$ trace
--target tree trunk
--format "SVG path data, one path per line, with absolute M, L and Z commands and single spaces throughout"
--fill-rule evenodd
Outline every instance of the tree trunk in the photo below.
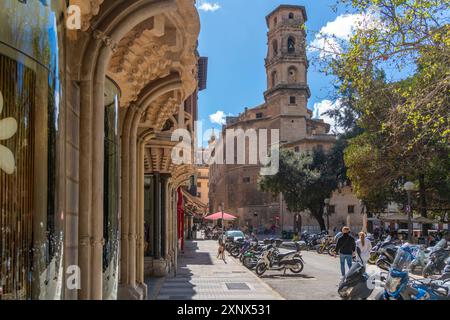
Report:
M 294 232 L 298 232 L 299 233 L 301 232 L 302 224 L 302 217 L 300 213 L 296 213 L 294 216 Z
M 317 221 L 319 224 L 321 231 L 327 230 L 326 229 L 326 227 L 325 222 L 322 215 L 315 215 L 315 217 Z
M 321 205 L 318 209 L 318 210 L 314 212 L 312 211 L 314 217 L 317 221 L 320 227 L 321 231 L 327 230 L 326 229 L 326 227 L 325 222 L 323 216 L 323 205 Z

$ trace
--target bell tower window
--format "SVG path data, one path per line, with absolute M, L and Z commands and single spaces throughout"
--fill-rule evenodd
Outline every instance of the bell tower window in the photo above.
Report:
M 277 40 L 275 40 L 272 42 L 273 54 L 275 56 L 279 55 L 278 54 L 278 44 Z
M 288 53 L 295 53 L 295 42 L 294 38 L 290 37 L 288 39 Z
M 275 17 L 274 20 L 274 26 L 277 26 L 277 17 Z
M 293 84 L 295 84 L 297 81 L 297 69 L 294 67 L 290 67 L 288 70 L 288 83 Z
M 272 87 L 276 86 L 277 82 L 277 72 L 275 71 L 273 71 L 271 77 Z
M 289 101 L 289 102 L 291 105 L 295 105 L 296 103 L 296 97 L 294 96 L 290 96 Z
M 294 19 L 294 15 L 291 11 L 289 14 L 289 18 L 290 20 Z

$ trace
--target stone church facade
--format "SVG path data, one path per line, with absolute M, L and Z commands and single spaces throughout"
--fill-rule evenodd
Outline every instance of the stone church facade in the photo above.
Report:
M 311 94 L 308 86 L 307 77 L 308 62 L 306 55 L 306 33 L 303 27 L 307 19 L 305 7 L 293 5 L 281 5 L 266 17 L 268 29 L 268 50 L 265 62 L 267 78 L 267 89 L 264 93 L 265 103 L 244 111 L 236 117 L 228 117 L 222 131 L 223 136 L 228 129 L 256 129 L 279 129 L 280 148 L 290 148 L 296 152 L 308 152 L 317 147 L 328 151 L 335 143 L 336 137 L 329 133 L 330 125 L 319 119 L 313 119 L 312 111 L 307 108 L 307 103 Z M 210 167 L 210 182 L 209 199 L 212 212 L 217 212 L 223 203 L 225 211 L 238 215 L 237 226 L 252 226 L 260 229 L 269 228 L 274 225 L 285 230 L 293 230 L 295 214 L 288 212 L 281 195 L 276 197 L 258 190 L 258 179 L 260 175 L 260 165 L 250 165 L 247 160 L 244 164 L 215 164 Z M 352 195 L 350 190 L 345 189 L 346 197 L 332 197 L 330 204 L 338 208 L 345 207 L 344 202 L 351 202 L 355 213 L 360 209 L 358 200 Z M 307 213 L 302 213 L 303 226 L 310 228 L 318 227 L 317 221 L 309 218 Z M 347 212 L 339 210 L 332 219 L 337 223 L 346 219 Z M 246 153 L 248 153 L 248 143 L 246 143 Z M 354 222 L 360 224 L 359 217 Z

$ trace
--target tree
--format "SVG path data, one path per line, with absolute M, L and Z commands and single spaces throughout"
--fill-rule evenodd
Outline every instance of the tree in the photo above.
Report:
M 280 153 L 279 170 L 277 174 L 272 176 L 261 176 L 259 183 L 259 188 L 263 191 L 272 193 L 275 195 L 282 193 L 289 211 L 299 213 L 297 212 L 308 211 L 317 221 L 322 231 L 326 229 L 325 222 L 323 217 L 324 211 L 324 199 L 330 197 L 332 191 L 336 189 L 338 181 L 336 171 L 333 166 L 333 162 L 322 149 L 316 149 L 310 154 L 304 154 L 298 155 L 289 150 L 283 149 Z
M 329 64 L 331 72 L 336 76 L 340 85 L 338 91 L 344 99 L 351 92 L 353 98 L 342 118 L 353 121 L 362 130 L 357 136 L 349 140 L 345 153 L 345 163 L 348 175 L 355 187 L 358 197 L 375 206 L 391 200 L 404 201 L 406 194 L 401 188 L 404 181 L 411 180 L 417 182 L 419 193 L 416 206 L 423 217 L 428 215 L 427 208 L 435 206 L 449 206 L 450 196 L 448 192 L 450 129 L 449 119 L 450 87 L 450 32 L 448 11 L 450 2 L 446 0 L 423 1 L 419 0 L 340 0 L 341 3 L 352 4 L 352 12 L 368 18 L 358 25 L 347 46 L 337 55 L 332 55 Z M 409 75 L 401 77 L 392 77 L 395 73 Z

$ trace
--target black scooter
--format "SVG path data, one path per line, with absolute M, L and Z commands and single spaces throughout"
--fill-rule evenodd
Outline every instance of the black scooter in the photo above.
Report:
M 366 300 L 372 293 L 374 289 L 370 284 L 369 276 L 366 272 L 365 266 L 362 262 L 360 249 L 358 247 L 356 250 L 359 258 L 352 266 L 346 274 L 342 281 L 340 283 L 338 289 L 338 293 L 340 297 L 344 300 Z
M 446 261 L 447 259 L 450 255 L 450 250 L 448 249 L 441 248 L 433 252 L 430 256 L 429 261 L 423 270 L 423 277 L 428 277 L 432 275 L 441 273 L 442 271 L 446 266 Z

